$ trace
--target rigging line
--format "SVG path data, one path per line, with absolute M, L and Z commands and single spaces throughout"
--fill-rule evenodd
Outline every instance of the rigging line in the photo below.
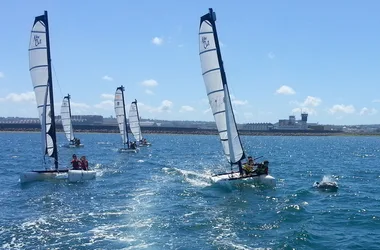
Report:
M 61 96 L 60 100 L 61 99 L 63 98 L 63 93 L 61 89 L 61 87 L 59 83 L 55 68 L 53 63 L 51 63 L 53 69 L 54 75 L 56 79 L 56 81 L 58 85 Z

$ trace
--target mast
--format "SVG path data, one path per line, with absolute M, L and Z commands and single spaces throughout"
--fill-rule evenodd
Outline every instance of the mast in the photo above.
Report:
M 214 36 L 217 57 L 219 64 L 222 83 L 225 90 L 225 101 L 228 100 L 229 104 L 225 103 L 226 108 L 224 109 L 227 110 L 227 105 L 230 105 L 231 109 L 231 118 L 232 118 L 235 125 L 233 126 L 236 126 L 236 122 L 234 114 L 232 108 L 232 104 L 230 99 L 228 95 L 229 95 L 228 87 L 227 82 L 226 75 L 222 58 L 220 48 L 219 42 L 216 25 L 215 23 L 216 19 L 216 17 L 215 13 L 212 8 L 209 8 L 209 13 L 205 15 L 201 18 L 201 23 L 205 20 L 209 21 L 212 27 Z M 231 164 L 231 169 L 233 164 L 238 164 L 240 174 L 243 174 L 243 172 L 241 160 L 245 158 L 245 153 L 243 149 L 243 153 L 240 159 L 236 162 L 230 162 Z M 243 148 L 237 128 L 236 129 L 240 145 Z M 229 123 L 230 122 L 226 121 L 227 126 L 227 130 L 229 131 Z M 230 148 L 231 150 L 231 144 L 229 141 Z M 228 116 L 226 114 L 226 120 Z M 230 149 L 230 154 L 232 153 Z M 231 138 L 228 139 L 231 140 Z
M 140 118 L 138 109 L 137 100 L 135 99 L 136 108 L 138 123 L 140 131 L 140 138 L 142 139 L 141 127 L 140 122 Z
M 67 96 L 68 102 L 69 111 L 69 115 L 71 127 L 70 129 L 72 130 L 69 132 L 72 132 L 72 135 L 75 139 L 73 132 L 72 123 L 71 116 L 72 118 L 71 111 L 71 100 L 70 102 L 71 97 L 69 93 Z
M 126 144 L 127 142 L 127 146 L 129 149 L 129 142 L 128 129 L 128 125 L 126 115 L 125 105 L 124 94 L 124 88 L 122 84 L 120 88 L 121 89 L 122 95 L 123 106 L 124 118 L 125 134 L 127 138 Z M 125 144 L 124 145 L 125 147 Z
M 47 49 L 48 71 L 48 88 L 50 100 L 50 112 L 51 124 L 50 129 L 47 133 L 51 136 L 53 143 L 53 148 L 54 148 L 52 156 L 54 159 L 54 164 L 56 169 L 58 169 L 58 158 L 56 134 L 55 116 L 54 107 L 53 86 L 52 77 L 51 62 L 50 43 L 49 32 L 48 19 L 48 15 L 47 11 L 44 11 L 44 21 L 46 28 L 46 41 Z
M 71 108 L 70 99 L 71 97 L 69 93 L 66 97 L 68 100 L 69 114 L 70 120 L 71 118 Z

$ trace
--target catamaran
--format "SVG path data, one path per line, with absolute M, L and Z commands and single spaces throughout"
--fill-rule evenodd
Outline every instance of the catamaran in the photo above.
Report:
M 138 146 L 142 147 L 147 146 L 151 146 L 151 143 L 147 142 L 145 138 L 144 139 L 141 132 L 140 119 L 140 118 L 138 110 L 137 100 L 135 99 L 131 104 L 129 112 L 129 118 L 130 128 L 133 135 L 138 144 Z
M 66 169 L 59 169 L 55 119 L 54 108 L 53 88 L 51 68 L 50 47 L 47 10 L 44 14 L 35 18 L 31 34 L 29 49 L 29 68 L 34 89 L 41 125 L 42 153 L 45 170 L 34 170 L 20 174 L 20 182 L 25 182 L 52 179 L 64 179 L 68 178 L 69 181 L 74 181 L 94 179 L 96 175 L 95 171 L 72 170 Z M 48 168 L 50 162 L 46 162 L 45 155 L 53 159 L 54 169 Z
M 72 148 L 79 147 L 83 147 L 84 145 L 80 143 L 80 140 L 74 136 L 74 134 L 71 117 L 71 108 L 70 101 L 71 97 L 69 94 L 63 98 L 63 100 L 61 108 L 61 119 L 64 132 L 69 144 L 66 146 Z
M 123 145 L 124 147 L 119 149 L 119 152 L 125 152 L 136 153 L 138 149 L 136 144 L 131 144 L 129 139 L 128 130 L 128 124 L 126 116 L 124 96 L 124 88 L 125 87 L 121 86 L 116 89 L 114 104 L 115 111 L 120 133 L 122 138 Z
M 203 77 L 209 102 L 216 124 L 225 155 L 231 166 L 231 172 L 219 174 L 211 176 L 211 181 L 218 183 L 228 181 L 255 181 L 274 186 L 276 179 L 268 174 L 244 174 L 241 160 L 245 160 L 245 154 L 236 125 L 234 114 L 232 107 L 224 68 L 217 33 L 215 21 L 216 21 L 216 15 L 210 7 L 209 13 L 202 16 L 200 20 L 199 40 L 200 58 Z M 234 172 L 232 167 L 238 165 L 239 171 Z

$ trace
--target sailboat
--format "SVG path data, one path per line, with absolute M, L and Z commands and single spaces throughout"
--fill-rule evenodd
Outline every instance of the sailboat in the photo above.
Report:
M 257 181 L 266 184 L 275 185 L 275 178 L 267 174 L 258 175 L 254 174 L 245 175 L 242 166 L 242 162 L 245 158 L 245 154 L 237 128 L 229 92 L 218 39 L 215 21 L 216 17 L 211 7 L 208 13 L 202 16 L 200 20 L 199 40 L 200 58 L 203 77 L 209 102 L 216 124 L 225 155 L 231 166 L 231 172 L 218 174 L 211 176 L 211 181 L 217 183 L 228 181 Z M 239 171 L 233 171 L 233 167 L 238 165 Z
M 145 146 L 151 146 L 151 143 L 147 142 L 145 138 L 144 139 L 141 132 L 140 119 L 140 118 L 138 110 L 137 100 L 135 99 L 131 104 L 129 112 L 129 118 L 130 128 L 133 135 L 138 144 L 138 146 L 142 147 Z
M 61 108 L 61 119 L 64 132 L 69 144 L 66 146 L 72 148 L 79 147 L 83 147 L 84 145 L 80 143 L 80 140 L 74 136 L 73 128 L 72 124 L 71 115 L 71 108 L 70 101 L 71 97 L 69 94 L 63 98 L 63 100 Z
M 42 153 L 45 170 L 34 170 L 20 174 L 20 182 L 25 182 L 52 179 L 69 179 L 69 181 L 75 181 L 95 178 L 95 171 L 71 170 L 67 169 L 59 169 L 55 119 L 52 76 L 51 65 L 48 20 L 47 10 L 44 14 L 35 18 L 31 34 L 29 49 L 29 68 L 34 89 L 41 125 Z M 52 158 L 54 167 L 52 170 L 45 166 L 49 164 L 46 160 L 45 156 Z
M 122 138 L 123 145 L 124 147 L 119 149 L 119 152 L 125 152 L 136 153 L 137 151 L 137 147 L 136 145 L 132 146 L 129 139 L 128 130 L 128 124 L 126 116 L 125 105 L 124 92 L 124 88 L 121 84 L 121 86 L 117 88 L 115 94 L 114 105 L 115 111 L 120 133 Z

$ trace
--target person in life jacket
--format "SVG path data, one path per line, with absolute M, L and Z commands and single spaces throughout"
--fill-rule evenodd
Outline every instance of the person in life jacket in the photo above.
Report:
M 268 174 L 269 166 L 269 161 L 266 160 L 262 163 L 258 164 L 258 166 L 256 170 L 254 172 L 258 174 L 259 175 L 264 174 Z
M 88 162 L 85 156 L 82 156 L 80 159 L 80 165 L 83 171 L 84 170 L 89 170 L 88 167 Z
M 74 170 L 79 170 L 81 169 L 80 162 L 77 158 L 76 154 L 73 154 L 72 158 L 73 158 L 71 162 L 73 169 Z
M 248 156 L 248 160 L 243 166 L 243 170 L 245 173 L 247 175 L 251 174 L 253 171 L 254 162 L 252 157 L 250 156 Z

